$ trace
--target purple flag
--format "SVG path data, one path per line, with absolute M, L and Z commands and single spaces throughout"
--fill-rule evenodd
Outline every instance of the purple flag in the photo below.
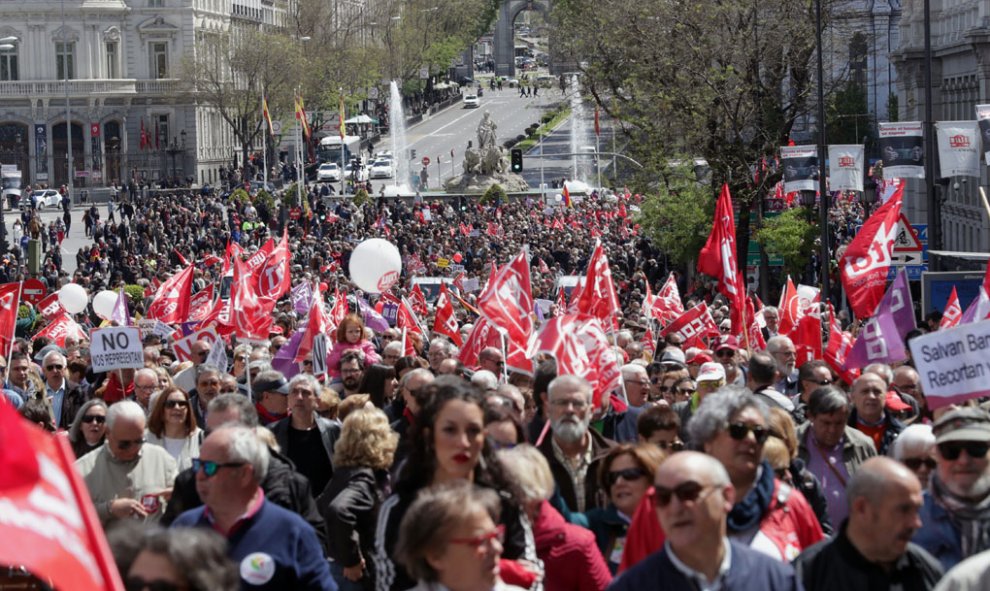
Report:
M 867 321 L 847 357 L 845 364 L 846 369 L 862 368 L 872 363 L 892 363 L 901 361 L 907 358 L 907 352 L 903 338 L 905 334 L 916 327 L 912 301 L 906 275 L 902 270 L 897 276 L 880 303 L 874 316 Z
M 128 306 L 128 298 L 124 290 L 120 289 L 116 302 L 111 314 L 110 320 L 120 326 L 132 326 Z
M 966 324 L 985 319 L 990 315 L 990 299 L 981 285 L 978 291 L 978 295 L 968 306 L 960 320 L 960 324 Z
M 365 325 L 372 329 L 377 333 L 381 333 L 389 329 L 389 324 L 387 320 L 375 311 L 375 309 L 364 299 L 360 297 L 356 297 Z
M 308 314 L 312 301 L 312 287 L 307 281 L 303 281 L 291 290 L 290 295 L 294 310 L 297 314 L 304 315 Z
M 272 368 L 279 371 L 289 380 L 300 372 L 299 364 L 293 361 L 297 352 L 303 336 L 304 331 L 300 329 L 296 331 L 290 339 L 281 347 L 272 360 Z

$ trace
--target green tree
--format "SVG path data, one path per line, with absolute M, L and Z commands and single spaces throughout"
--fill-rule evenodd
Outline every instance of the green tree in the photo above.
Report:
M 803 276 L 811 258 L 819 232 L 817 224 L 809 223 L 809 209 L 802 207 L 796 207 L 784 211 L 778 216 L 765 218 L 762 229 L 757 230 L 755 240 L 767 250 L 783 257 L 785 273 L 797 277 Z
M 828 143 L 833 144 L 872 144 L 876 135 L 872 116 L 869 112 L 868 103 L 868 95 L 863 85 L 850 82 L 833 94 L 828 102 L 826 112 Z
M 638 220 L 646 233 L 674 263 L 687 266 L 689 272 L 694 272 L 696 256 L 705 243 L 712 226 L 711 220 L 714 210 L 714 200 L 709 187 L 697 181 L 692 166 L 677 166 L 664 175 L 658 188 L 647 194 L 642 204 Z

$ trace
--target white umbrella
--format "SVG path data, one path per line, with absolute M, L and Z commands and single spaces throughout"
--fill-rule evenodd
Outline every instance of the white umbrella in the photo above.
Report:
M 345 124 L 365 124 L 378 123 L 378 121 L 365 114 L 361 114 L 354 117 L 345 120 Z

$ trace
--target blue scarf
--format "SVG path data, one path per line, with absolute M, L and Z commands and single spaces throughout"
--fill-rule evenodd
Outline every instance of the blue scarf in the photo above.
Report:
M 748 494 L 734 505 L 727 518 L 727 527 L 730 534 L 745 532 L 757 527 L 770 505 L 773 497 L 775 481 L 775 474 L 768 461 L 763 461 L 762 466 L 762 473 Z

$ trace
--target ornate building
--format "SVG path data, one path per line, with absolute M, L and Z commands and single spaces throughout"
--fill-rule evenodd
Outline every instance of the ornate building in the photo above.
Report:
M 221 167 L 230 165 L 238 148 L 228 127 L 211 108 L 198 104 L 188 85 L 180 79 L 184 57 L 195 53 L 202 34 L 226 32 L 237 27 L 282 27 L 292 0 L 0 0 L 0 163 L 18 165 L 25 184 L 45 183 L 56 187 L 68 181 L 69 136 L 76 185 L 96 188 L 133 179 L 192 178 L 199 183 L 216 182 Z M 71 133 L 65 129 L 68 111 Z

